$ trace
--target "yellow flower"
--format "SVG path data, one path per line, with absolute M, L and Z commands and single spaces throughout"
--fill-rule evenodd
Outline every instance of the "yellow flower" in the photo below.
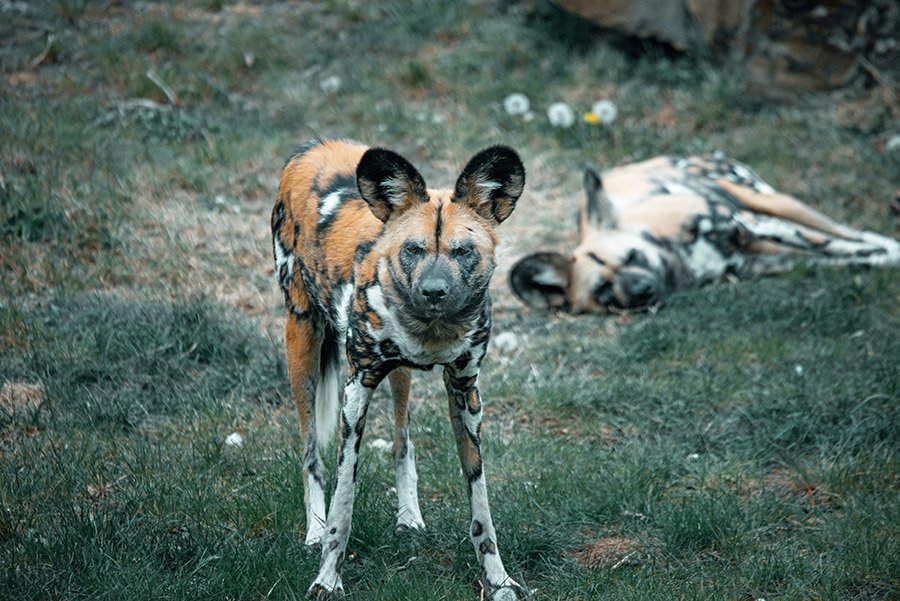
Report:
M 584 122 L 590 125 L 596 125 L 600 123 L 600 118 L 595 113 L 591 112 L 586 112 L 583 117 Z

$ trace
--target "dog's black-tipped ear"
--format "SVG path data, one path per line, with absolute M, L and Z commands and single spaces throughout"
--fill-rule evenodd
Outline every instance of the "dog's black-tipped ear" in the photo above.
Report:
M 510 285 L 515 294 L 526 304 L 534 309 L 551 310 L 566 310 L 570 306 L 567 296 L 567 291 L 571 277 L 573 259 L 560 253 L 550 252 L 542 252 L 523 257 L 511 269 L 509 279 Z
M 586 230 L 587 226 L 608 228 L 612 229 L 618 227 L 618 217 L 614 207 L 604 189 L 601 176 L 595 169 L 589 167 L 585 170 L 584 177 L 585 203 L 581 213 L 581 221 L 580 226 L 582 233 Z
M 387 221 L 391 215 L 398 214 L 415 205 L 429 200 L 424 179 L 414 167 L 404 158 L 395 152 L 380 148 L 371 148 L 363 154 L 356 171 L 357 185 L 362 198 L 368 203 L 373 214 L 382 221 Z
M 510 148 L 498 145 L 483 150 L 474 156 L 464 168 L 456 183 L 454 191 L 454 201 L 467 205 L 483 217 L 497 223 L 504 221 L 512 212 L 519 197 L 524 189 L 525 177 L 525 169 L 517 153 Z

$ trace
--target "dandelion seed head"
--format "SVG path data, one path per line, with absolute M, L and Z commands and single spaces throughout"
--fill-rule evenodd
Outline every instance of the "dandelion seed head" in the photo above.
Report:
M 613 123 L 618 115 L 618 109 L 615 103 L 609 100 L 605 99 L 594 103 L 592 107 L 591 112 L 597 116 L 600 121 L 605 124 Z
M 547 110 L 547 115 L 551 125 L 556 127 L 567 128 L 572 126 L 575 121 L 575 114 L 572 108 L 564 102 L 558 102 L 550 105 Z
M 336 75 L 332 75 L 320 81 L 320 87 L 323 92 L 328 93 L 334 93 L 338 91 L 342 85 L 342 81 L 340 77 Z
M 528 113 L 530 108 L 530 101 L 523 93 L 512 93 L 505 97 L 503 104 L 504 110 L 510 115 L 524 115 Z

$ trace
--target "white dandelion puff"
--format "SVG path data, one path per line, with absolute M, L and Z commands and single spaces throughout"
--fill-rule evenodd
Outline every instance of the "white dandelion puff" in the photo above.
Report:
M 594 103 L 591 110 L 599 119 L 602 123 L 607 124 L 612 123 L 616 118 L 618 114 L 618 109 L 615 103 L 609 100 L 604 99 Z
M 329 94 L 337 92 L 340 88 L 342 84 L 342 81 L 340 77 L 336 75 L 332 75 L 324 79 L 320 83 L 320 87 L 322 91 Z
M 243 445 L 244 439 L 242 435 L 237 432 L 233 432 L 225 438 L 224 445 L 231 447 L 240 447 Z
M 564 102 L 558 102 L 550 105 L 547 110 L 547 115 L 550 122 L 554 127 L 569 128 L 575 123 L 575 114 L 572 108 Z
M 514 332 L 506 331 L 495 336 L 491 341 L 494 347 L 502 354 L 510 354 L 515 351 L 519 344 L 518 336 Z
M 530 108 L 530 101 L 523 93 L 512 93 L 505 97 L 503 104 L 504 110 L 510 115 L 524 115 L 528 113 Z

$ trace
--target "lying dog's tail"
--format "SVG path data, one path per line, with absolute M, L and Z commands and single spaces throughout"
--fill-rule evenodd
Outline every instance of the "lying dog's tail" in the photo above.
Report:
M 315 410 L 316 425 L 315 429 L 316 443 L 321 454 L 325 451 L 332 439 L 337 428 L 341 405 L 339 379 L 340 375 L 339 360 L 341 350 L 336 331 L 330 324 L 326 324 L 325 331 L 321 348 L 318 380 L 316 389 Z

